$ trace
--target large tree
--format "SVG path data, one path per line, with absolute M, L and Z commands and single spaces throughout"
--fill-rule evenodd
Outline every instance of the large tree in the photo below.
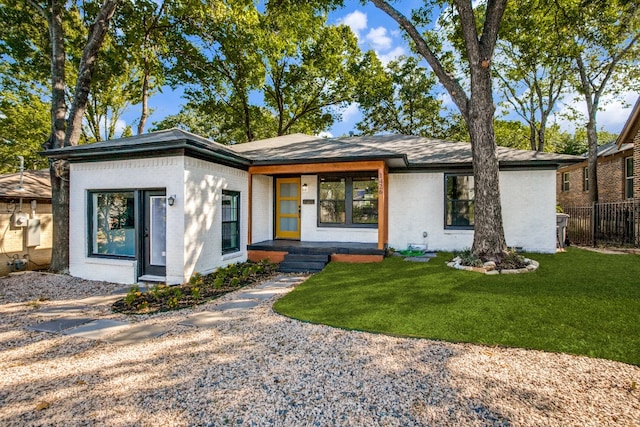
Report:
M 484 259 L 501 260 L 506 246 L 503 227 L 499 185 L 499 170 L 493 122 L 495 108 L 493 99 L 491 67 L 500 24 L 507 4 L 507 0 L 488 0 L 481 16 L 475 15 L 471 0 L 454 0 L 450 2 L 425 1 L 424 8 L 413 12 L 410 19 L 384 0 L 371 0 L 374 5 L 394 19 L 414 44 L 415 51 L 424 57 L 460 111 L 468 128 L 472 149 L 475 190 L 475 215 L 473 253 Z M 429 18 L 437 10 L 447 10 L 447 6 L 452 6 L 453 17 L 459 26 L 465 63 L 465 77 L 471 89 L 467 90 L 452 72 L 448 56 L 440 54 L 441 44 L 433 33 L 428 30 L 427 26 L 432 23 Z
M 389 132 L 410 135 L 418 135 L 443 138 L 447 129 L 447 122 L 443 114 L 442 100 L 437 97 L 434 90 L 437 82 L 434 74 L 418 64 L 418 57 L 402 57 L 388 63 L 385 68 L 374 52 L 368 52 L 365 58 L 367 65 L 363 67 L 363 72 L 368 74 L 367 79 L 362 79 L 358 88 L 357 99 L 363 118 L 356 126 L 359 132 L 363 134 L 375 134 L 383 132 Z
M 541 152 L 546 150 L 546 132 L 548 121 L 554 110 L 558 101 L 568 88 L 571 60 L 567 52 L 561 48 L 564 37 L 553 31 L 540 31 L 540 29 L 553 27 L 555 23 L 553 14 L 548 13 L 548 2 L 537 0 L 523 0 L 516 2 L 510 2 L 505 14 L 499 35 L 494 72 L 498 78 L 498 88 L 503 99 L 502 104 L 508 112 L 516 112 L 529 127 L 529 149 Z
M 94 15 L 78 67 L 73 100 L 69 109 L 65 98 L 67 81 L 66 76 L 66 67 L 65 34 L 63 26 L 65 11 L 65 3 L 59 0 L 50 0 L 45 3 L 39 3 L 35 0 L 28 2 L 42 18 L 49 36 L 50 52 L 41 52 L 41 56 L 49 57 L 51 69 L 51 133 L 45 148 L 54 149 L 78 144 L 82 131 L 83 116 L 86 109 L 90 91 L 92 73 L 95 67 L 97 55 L 108 29 L 109 24 L 119 0 L 105 0 Z M 69 182 L 68 165 L 66 161 L 59 160 L 51 163 L 52 204 L 53 222 L 53 239 L 56 243 L 52 249 L 51 271 L 64 271 L 68 269 L 69 261 Z
M 317 133 L 327 129 L 347 105 L 355 100 L 356 81 L 361 71 L 361 54 L 355 37 L 347 26 L 327 26 L 326 17 L 306 4 L 293 8 L 286 2 L 270 2 L 264 10 L 259 10 L 252 1 L 234 0 L 220 5 L 221 12 L 212 16 L 208 14 L 183 21 L 180 25 L 185 37 L 170 76 L 173 83 L 184 87 L 187 104 L 182 112 L 155 124 L 157 129 L 175 124 L 188 129 L 196 122 L 188 117 L 193 112 L 207 118 L 208 126 L 200 120 L 197 124 L 202 132 L 223 143 L 237 143 L 296 132 Z
M 562 50 L 569 53 L 573 61 L 574 69 L 574 89 L 584 100 L 586 108 L 586 127 L 588 144 L 589 196 L 592 202 L 598 202 L 597 155 L 598 138 L 597 133 L 597 115 L 604 95 L 617 95 L 624 91 L 636 91 L 640 89 L 640 67 L 638 63 L 640 52 L 640 15 L 637 2 L 625 0 L 615 0 L 591 2 L 573 0 L 554 3 L 556 22 L 555 31 L 564 36 L 564 45 Z

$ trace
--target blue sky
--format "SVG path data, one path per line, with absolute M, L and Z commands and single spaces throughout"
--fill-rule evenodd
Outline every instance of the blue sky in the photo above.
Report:
M 363 5 L 359 2 L 351 0 L 345 2 L 346 6 L 329 14 L 329 23 L 334 24 L 343 23 L 349 26 L 356 35 L 362 50 L 374 50 L 384 64 L 404 54 L 410 54 L 409 49 L 396 22 L 369 3 Z M 614 100 L 607 103 L 607 98 L 603 101 L 604 110 L 598 113 L 598 127 L 614 133 L 619 133 L 630 113 L 631 109 L 639 94 L 630 92 L 622 95 L 623 101 Z M 183 102 L 180 90 L 174 91 L 166 87 L 163 93 L 155 94 L 148 103 L 152 111 L 147 127 L 150 127 L 152 122 L 161 120 L 165 116 L 178 113 Z M 343 112 L 341 121 L 335 123 L 328 132 L 327 136 L 339 136 L 347 134 L 355 129 L 355 125 L 361 117 L 356 104 L 352 104 Z M 569 95 L 565 98 L 567 102 L 558 104 L 558 112 L 566 111 L 572 106 L 581 111 L 585 111 L 583 100 L 573 100 L 577 97 Z M 123 115 L 122 120 L 131 125 L 140 115 L 140 106 L 133 106 Z M 418 0 L 411 0 L 395 4 L 400 11 L 407 13 L 422 2 Z M 551 119 L 556 121 L 565 130 L 572 132 L 574 124 L 563 118 L 560 113 Z M 448 96 L 444 96 L 445 103 L 449 108 L 456 108 L 448 100 Z

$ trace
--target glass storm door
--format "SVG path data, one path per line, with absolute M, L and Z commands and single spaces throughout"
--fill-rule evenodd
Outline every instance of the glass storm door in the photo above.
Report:
M 276 238 L 291 239 L 300 239 L 300 177 L 294 178 L 276 178 Z
M 144 191 L 144 205 L 143 250 L 143 268 L 142 275 L 166 276 L 166 271 L 166 196 L 164 191 Z

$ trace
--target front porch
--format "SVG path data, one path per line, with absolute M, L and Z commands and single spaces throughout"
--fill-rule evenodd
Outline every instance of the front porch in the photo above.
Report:
M 374 243 L 342 242 L 317 242 L 286 240 L 267 240 L 260 242 L 247 245 L 248 259 L 255 261 L 268 259 L 272 262 L 277 263 L 282 263 L 287 255 L 292 256 L 310 256 L 319 255 L 326 256 L 327 260 L 339 262 L 355 262 L 359 263 L 374 262 L 381 262 L 385 254 L 385 249 L 378 249 L 378 245 Z

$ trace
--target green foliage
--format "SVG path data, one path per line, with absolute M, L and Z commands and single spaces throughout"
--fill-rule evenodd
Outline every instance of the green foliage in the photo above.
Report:
M 234 264 L 219 269 L 215 272 L 207 275 L 196 273 L 184 284 L 176 286 L 169 286 L 165 284 L 158 284 L 146 292 L 141 292 L 137 285 L 133 286 L 124 298 L 115 302 L 112 307 L 114 311 L 132 314 L 141 314 L 186 308 L 195 305 L 205 303 L 224 294 L 245 286 L 264 280 L 275 273 L 275 265 L 265 261 L 255 263 L 249 262 Z
M 342 109 L 355 100 L 355 83 L 359 75 L 361 54 L 354 36 L 347 26 L 327 26 L 326 16 L 307 4 L 300 4 L 293 7 L 287 2 L 270 3 L 262 11 L 252 2 L 237 0 L 223 4 L 217 4 L 217 13 L 192 17 L 179 25 L 184 37 L 181 49 L 169 76 L 173 85 L 184 85 L 187 104 L 180 113 L 154 124 L 157 130 L 174 126 L 203 134 L 223 143 L 237 143 L 296 132 L 317 133 L 328 128 L 339 116 Z
M 483 263 L 481 259 L 476 255 L 472 252 L 471 248 L 466 248 L 459 252 L 456 252 L 456 256 L 460 257 L 460 264 L 465 266 L 478 267 L 482 267 Z
M 440 138 L 444 137 L 447 123 L 441 100 L 437 98 L 434 90 L 437 83 L 436 75 L 420 65 L 417 57 L 403 57 L 391 62 L 384 67 L 373 52 L 368 52 L 364 59 L 357 99 L 364 118 L 355 126 L 363 134 L 376 134 L 384 132 Z
M 494 129 L 497 146 L 501 146 L 518 149 L 529 149 L 529 128 L 520 121 L 508 120 L 510 121 L 494 119 Z
M 342 328 L 457 342 L 466 342 L 587 355 L 640 365 L 640 288 L 637 284 L 640 276 L 640 259 L 638 255 L 608 255 L 568 247 L 567 252 L 559 254 L 531 254 L 541 265 L 535 273 L 490 276 L 450 269 L 445 264 L 452 254 L 442 253 L 428 263 L 407 263 L 396 257 L 386 258 L 383 262 L 374 264 L 350 264 L 333 262 L 275 303 L 274 308 L 279 313 L 308 322 L 320 323 Z

